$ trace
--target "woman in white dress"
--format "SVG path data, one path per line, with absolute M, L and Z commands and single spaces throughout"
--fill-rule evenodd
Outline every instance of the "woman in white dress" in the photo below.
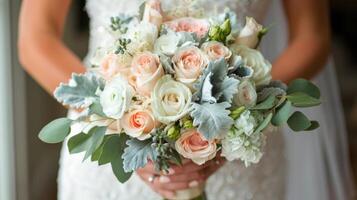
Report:
M 282 134 L 270 134 L 265 150 L 265 155 L 260 163 L 248 168 L 237 162 L 223 164 L 214 162 L 202 167 L 194 167 L 190 162 L 181 169 L 176 168 L 171 175 L 155 177 L 150 165 L 140 170 L 125 184 L 120 184 L 113 175 L 110 167 L 104 166 L 99 167 L 89 161 L 82 163 L 82 155 L 69 155 L 65 145 L 62 150 L 58 183 L 59 183 L 59 200 L 89 200 L 118 199 L 123 200 L 160 199 L 160 195 L 171 198 L 175 190 L 191 186 L 200 181 L 206 181 L 206 192 L 209 199 L 243 200 L 248 199 L 261 200 L 294 199 L 317 200 L 333 199 L 342 200 L 352 199 L 353 185 L 350 178 L 345 132 L 341 115 L 337 87 L 331 66 L 328 66 L 317 79 L 325 99 L 323 106 L 311 112 L 312 117 L 320 121 L 322 127 L 311 135 L 288 135 L 285 141 Z M 273 73 L 274 78 L 288 82 L 296 77 L 312 78 L 323 67 L 329 52 L 329 33 L 327 0 L 282 0 L 288 26 L 287 30 L 279 1 L 256 0 L 161 0 L 162 4 L 173 4 L 189 10 L 191 5 L 204 9 L 206 16 L 221 11 L 227 7 L 236 12 L 242 23 L 245 16 L 252 16 L 262 21 L 271 7 L 271 13 L 268 19 L 277 23 L 267 37 L 262 49 L 271 58 L 275 58 Z M 25 68 L 50 94 L 59 83 L 67 81 L 72 72 L 85 72 L 82 62 L 60 41 L 64 23 L 71 1 L 24 0 L 20 20 L 19 49 L 20 59 Z M 89 56 L 105 39 L 99 28 L 107 25 L 109 18 L 120 13 L 133 14 L 137 13 L 143 0 L 88 0 L 86 7 L 91 19 Z M 285 47 L 285 30 L 289 31 L 289 40 Z M 71 115 L 77 114 L 72 110 Z M 152 176 L 157 178 L 149 180 Z M 163 10 L 168 13 L 173 11 Z

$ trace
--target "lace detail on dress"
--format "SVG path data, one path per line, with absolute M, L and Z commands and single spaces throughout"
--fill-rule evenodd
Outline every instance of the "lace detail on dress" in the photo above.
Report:
M 269 133 L 265 149 L 265 153 L 260 163 L 251 166 L 247 168 L 240 162 L 228 162 L 215 174 L 208 181 L 206 187 L 208 199 L 213 200 L 247 200 L 251 199 L 258 200 L 279 200 L 284 198 L 285 161 L 283 153 L 283 136 L 279 133 Z M 158 195 L 153 192 L 135 173 L 130 180 L 124 184 L 118 182 L 112 172 L 110 166 L 99 166 L 89 161 L 82 162 L 83 154 L 69 155 L 66 145 L 64 145 L 61 153 L 59 177 L 58 179 L 59 189 L 59 200 L 119 200 L 148 200 L 161 199 Z M 144 0 L 88 0 L 86 7 L 91 20 L 90 40 L 89 55 L 91 55 L 99 45 L 107 39 L 100 27 L 105 27 L 109 22 L 110 17 L 120 14 L 137 14 L 140 3 Z M 242 19 L 247 15 L 261 18 L 264 14 L 268 5 L 269 0 L 175 0 L 163 0 L 162 2 L 164 11 L 169 15 L 175 14 L 172 5 L 190 5 L 189 9 L 204 9 L 204 13 L 207 15 L 216 13 L 227 7 L 237 12 L 238 17 Z M 72 134 L 81 129 L 80 126 L 72 129 Z

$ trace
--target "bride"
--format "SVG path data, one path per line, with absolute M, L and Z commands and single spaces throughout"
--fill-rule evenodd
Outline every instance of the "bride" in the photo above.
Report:
M 349 166 L 345 131 L 342 118 L 337 85 L 331 64 L 321 71 L 328 57 L 330 41 L 327 0 L 290 0 L 280 1 L 256 0 L 161 0 L 164 13 L 169 14 L 175 12 L 175 8 L 186 9 L 188 15 L 195 8 L 204 9 L 204 14 L 208 15 L 221 12 L 227 7 L 236 12 L 241 22 L 247 16 L 252 16 L 260 21 L 267 20 L 267 24 L 275 24 L 271 32 L 265 39 L 262 49 L 271 59 L 275 59 L 273 66 L 273 77 L 287 82 L 297 77 L 312 78 L 320 72 L 316 80 L 322 90 L 324 102 L 321 107 L 311 110 L 310 115 L 321 123 L 322 127 L 310 135 L 272 134 L 267 142 L 264 159 L 258 164 L 247 169 L 238 162 L 226 163 L 222 160 L 217 160 L 200 167 L 188 162 L 182 167 L 172 168 L 167 175 L 157 175 L 150 164 L 141 169 L 125 184 L 118 183 L 111 171 L 111 167 L 99 166 L 89 161 L 82 163 L 82 155 L 69 155 L 65 145 L 62 151 L 58 183 L 60 200 L 129 199 L 160 199 L 160 195 L 171 199 L 177 190 L 193 187 L 202 182 L 206 182 L 206 192 L 209 199 L 243 200 L 248 199 L 258 200 L 262 199 L 269 200 L 285 199 L 324 200 L 331 199 L 344 200 L 352 198 L 353 188 Z M 84 65 L 61 41 L 65 20 L 72 0 L 53 1 L 43 0 L 24 0 L 20 16 L 19 49 L 20 60 L 25 68 L 50 94 L 59 83 L 67 81 L 73 72 L 80 73 L 85 71 Z M 106 39 L 100 28 L 107 25 L 108 19 L 121 13 L 136 14 L 143 0 L 87 0 L 86 8 L 91 18 L 91 23 L 89 55 Z M 77 111 L 70 111 L 69 115 L 75 116 Z M 285 45 L 286 30 L 289 34 Z M 165 9 L 165 4 L 174 9 Z M 282 130 L 278 132 L 289 132 Z

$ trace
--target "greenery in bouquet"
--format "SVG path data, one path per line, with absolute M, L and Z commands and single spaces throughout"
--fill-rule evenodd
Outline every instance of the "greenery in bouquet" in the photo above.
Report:
M 234 13 L 229 12 L 210 18 L 179 17 L 167 20 L 161 15 L 162 11 L 159 5 L 147 3 L 142 6 L 142 12 L 137 16 L 126 16 L 122 15 L 111 18 L 104 34 L 107 39 L 93 56 L 91 69 L 86 74 L 74 74 L 68 83 L 62 83 L 54 93 L 55 98 L 65 106 L 83 110 L 76 119 L 60 118 L 51 122 L 40 131 L 39 138 L 46 143 L 58 143 L 66 140 L 70 153 L 84 153 L 84 160 L 88 159 L 101 165 L 110 164 L 116 177 L 121 182 L 127 181 L 133 171 L 146 165 L 149 160 L 154 163 L 158 171 L 167 171 L 172 164 L 180 165 L 183 159 L 189 159 L 200 165 L 216 157 L 218 152 L 229 161 L 240 160 L 247 166 L 254 163 L 258 163 L 263 155 L 263 149 L 269 127 L 278 127 L 286 124 L 296 132 L 313 130 L 319 127 L 318 122 L 311 120 L 296 108 L 312 107 L 320 104 L 320 91 L 314 84 L 304 79 L 298 79 L 287 85 L 281 82 L 271 80 L 271 65 L 257 49 L 262 38 L 268 31 L 252 18 L 247 17 L 245 26 L 240 28 Z M 78 133 L 73 133 L 74 126 L 83 130 Z

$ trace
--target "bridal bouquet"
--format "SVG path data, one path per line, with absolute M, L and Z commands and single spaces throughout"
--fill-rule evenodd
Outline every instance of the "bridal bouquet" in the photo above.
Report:
M 49 143 L 60 143 L 68 137 L 67 143 L 70 153 L 84 152 L 84 160 L 89 158 L 100 165 L 110 164 L 115 175 L 120 182 L 126 182 L 135 170 L 145 166 L 150 159 L 158 171 L 167 171 L 171 165 L 180 165 L 183 159 L 190 159 L 199 166 L 216 157 L 218 153 L 229 161 L 240 160 L 248 167 L 251 163 L 258 163 L 263 155 L 263 148 L 266 138 L 267 127 L 280 126 L 286 124 L 294 131 L 308 131 L 318 127 L 318 122 L 309 120 L 303 113 L 294 108 L 315 106 L 320 104 L 320 93 L 318 88 L 308 80 L 300 79 L 291 82 L 288 86 L 278 81 L 271 81 L 271 65 L 257 49 L 261 40 L 267 29 L 258 24 L 253 18 L 246 18 L 245 26 L 240 27 L 234 12 L 228 12 L 209 18 L 200 18 L 196 16 L 175 15 L 163 18 L 161 5 L 155 1 L 148 1 L 142 6 L 141 13 L 137 16 L 127 16 L 123 15 L 112 17 L 107 27 L 103 29 L 103 42 L 91 60 L 92 68 L 86 74 L 73 74 L 68 83 L 62 83 L 53 94 L 60 103 L 73 109 L 82 109 L 81 113 L 76 119 L 62 118 L 52 121 L 41 130 L 39 137 L 42 141 Z M 71 133 L 71 128 L 76 125 L 82 127 L 82 132 L 75 134 Z M 190 198 L 201 194 L 202 190 L 197 191 Z

